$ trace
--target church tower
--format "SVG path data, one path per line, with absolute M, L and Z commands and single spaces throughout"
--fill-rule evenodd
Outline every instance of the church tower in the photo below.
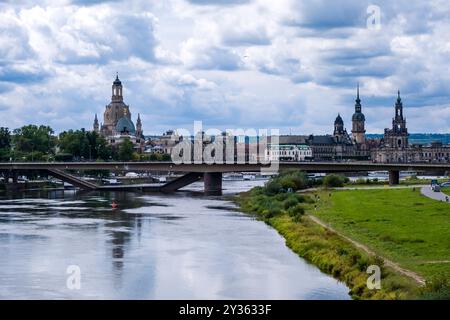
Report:
M 93 127 L 94 132 L 99 133 L 99 124 L 97 116 L 97 114 L 95 114 L 95 117 Z
M 113 82 L 112 89 L 112 97 L 111 101 L 114 102 L 123 102 L 122 88 L 122 84 L 118 77 L 118 75 L 117 73 L 115 81 Z
M 136 123 L 136 136 L 140 138 L 141 137 L 143 136 L 142 127 L 142 123 L 140 118 L 140 114 L 138 112 L 138 117 Z
M 408 138 L 409 134 L 406 125 L 406 119 L 403 115 L 403 104 L 400 95 L 400 91 L 398 91 L 398 96 L 394 107 L 395 109 L 395 114 L 392 120 L 392 129 L 385 129 L 384 142 L 385 146 L 397 149 L 404 149 L 408 147 Z M 396 161 L 401 162 L 400 159 Z
M 357 90 L 357 96 L 355 102 L 355 112 L 352 117 L 352 137 L 354 141 L 358 144 L 363 144 L 365 141 L 365 117 L 363 113 L 362 114 L 362 109 L 360 97 L 359 92 L 359 85 L 358 83 Z
M 403 104 L 400 95 L 400 91 L 398 91 L 398 95 L 397 100 L 395 104 L 395 115 L 392 121 L 392 137 L 390 145 L 399 148 L 406 148 L 408 145 L 408 136 L 409 136 L 406 125 L 406 119 L 403 115 Z
M 101 126 L 100 133 L 104 136 L 110 136 L 114 135 L 123 131 L 127 131 L 134 134 L 135 128 L 133 123 L 131 119 L 131 115 L 130 111 L 129 106 L 124 103 L 123 94 L 123 86 L 117 74 L 112 86 L 112 94 L 111 101 L 105 108 L 103 125 Z
M 344 123 L 342 118 L 339 113 L 335 120 L 334 125 L 334 130 L 333 134 L 337 140 L 338 141 L 342 141 L 345 134 Z

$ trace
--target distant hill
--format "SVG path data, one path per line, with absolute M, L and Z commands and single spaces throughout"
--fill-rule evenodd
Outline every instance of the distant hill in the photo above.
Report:
M 430 142 L 438 141 L 442 142 L 444 144 L 450 144 L 450 134 L 446 134 L 418 133 L 411 133 L 409 137 L 409 140 L 410 144 L 421 144 L 426 145 L 432 143 Z M 371 138 L 382 138 L 384 134 L 366 134 L 366 137 Z

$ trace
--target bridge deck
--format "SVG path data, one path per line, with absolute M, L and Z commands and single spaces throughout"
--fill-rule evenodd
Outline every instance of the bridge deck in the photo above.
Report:
M 160 171 L 183 172 L 199 172 L 203 173 L 208 172 L 258 172 L 262 169 L 268 169 L 270 164 L 253 163 L 211 164 L 175 164 L 171 162 L 50 162 L 28 162 L 24 163 L 0 163 L 0 170 L 6 171 L 15 170 L 46 170 L 50 169 L 71 170 L 99 170 L 122 171 Z M 450 171 L 450 163 L 383 163 L 361 162 L 281 162 L 272 164 L 272 169 L 296 169 L 313 172 L 333 172 L 366 171 L 389 171 L 393 170 L 408 171 Z

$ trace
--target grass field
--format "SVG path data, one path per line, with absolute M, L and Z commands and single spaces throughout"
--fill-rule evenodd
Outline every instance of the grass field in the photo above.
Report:
M 447 193 L 445 194 L 450 195 L 450 187 L 444 187 L 443 189 L 442 187 L 442 192 Z
M 365 244 L 378 254 L 399 263 L 402 267 L 412 270 L 429 279 L 437 275 L 443 275 L 450 280 L 450 204 L 432 200 L 421 195 L 419 189 L 380 189 L 378 190 L 352 190 L 330 191 L 322 191 L 316 192 L 320 197 L 315 211 L 313 205 L 308 205 L 307 212 L 316 216 L 344 234 L 355 240 Z

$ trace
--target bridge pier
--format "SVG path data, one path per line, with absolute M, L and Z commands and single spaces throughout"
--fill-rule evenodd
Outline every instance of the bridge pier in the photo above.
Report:
M 390 170 L 389 173 L 389 184 L 392 185 L 398 185 L 400 182 L 400 171 L 398 170 Z
M 222 173 L 220 172 L 208 172 L 204 173 L 204 192 L 207 194 L 221 194 L 222 190 Z

